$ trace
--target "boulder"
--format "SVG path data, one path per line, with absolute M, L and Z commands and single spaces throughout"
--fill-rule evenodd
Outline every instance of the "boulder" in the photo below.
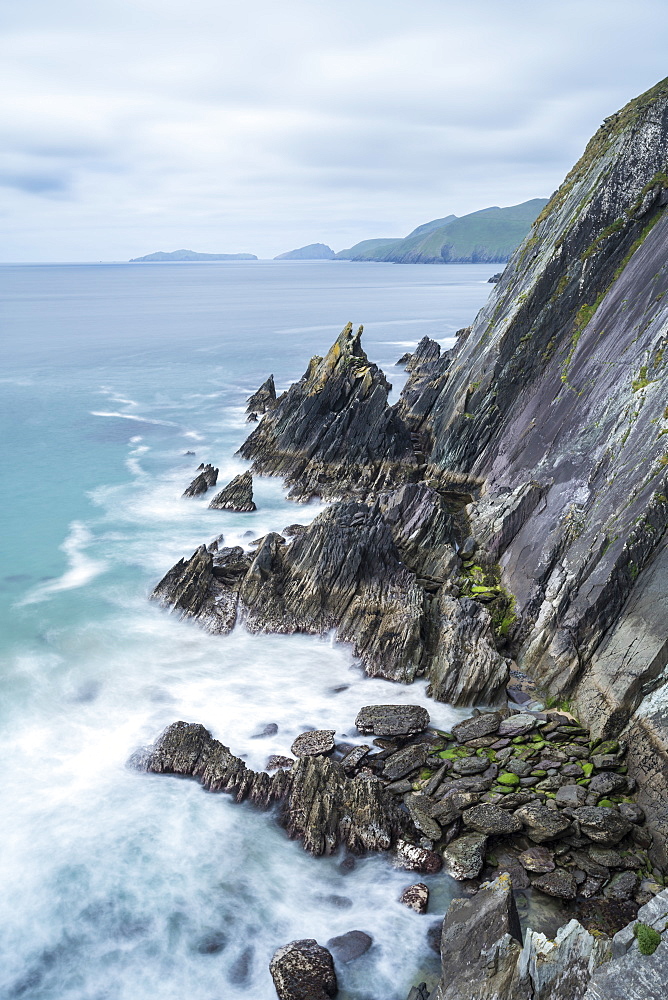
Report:
M 332 938 L 327 941 L 327 947 L 338 962 L 347 963 L 358 958 L 369 950 L 373 942 L 373 938 L 365 932 L 358 930 L 353 930 L 343 934 Z
M 540 874 L 548 873 L 555 870 L 554 854 L 547 848 L 540 846 L 535 846 L 528 849 L 519 854 L 518 859 L 521 865 L 528 871 Z
M 586 789 L 582 786 L 575 784 L 567 784 L 559 787 L 556 792 L 555 799 L 557 805 L 562 807 L 577 808 L 583 805 L 587 795 Z
M 497 712 L 480 714 L 464 721 L 453 727 L 452 732 L 456 739 L 462 743 L 497 732 L 502 720 L 501 715 Z
M 346 771 L 351 771 L 358 767 L 361 762 L 368 754 L 371 748 L 367 744 L 354 747 L 348 751 L 340 761 L 342 768 Z
M 213 498 L 208 507 L 214 509 L 225 509 L 240 512 L 251 512 L 256 510 L 256 506 L 253 500 L 253 482 L 251 473 L 247 471 L 233 478 L 230 483 Z
M 386 759 L 383 771 L 383 777 L 389 780 L 394 781 L 404 777 L 424 764 L 431 751 L 428 744 L 412 744 L 393 754 Z
M 451 841 L 443 850 L 443 861 L 447 872 L 456 880 L 463 880 L 477 877 L 484 866 L 485 849 L 487 842 L 487 836 L 478 832 L 465 834 Z
M 406 870 L 420 872 L 426 874 L 433 874 L 441 870 L 443 863 L 441 856 L 435 852 L 408 842 L 404 840 L 398 840 L 393 860 L 396 867 Z
M 423 883 L 417 883 L 406 888 L 402 893 L 400 898 L 400 902 L 421 915 L 427 912 L 429 897 L 429 889 L 427 885 Z
M 464 824 L 479 833 L 490 835 L 506 835 L 517 832 L 522 829 L 522 824 L 516 815 L 509 813 L 497 805 L 489 803 L 481 803 L 464 811 L 462 817 Z
M 555 869 L 555 870 L 535 877 L 531 879 L 532 886 L 551 896 L 566 899 L 574 899 L 577 894 L 577 883 L 573 874 L 563 869 Z
M 324 1000 L 337 996 L 338 986 L 332 956 L 328 950 L 322 947 L 313 939 L 305 939 L 292 942 L 278 949 L 272 957 L 269 968 L 279 1000 Z
M 535 715 L 525 714 L 520 714 L 512 715 L 508 718 L 503 720 L 498 729 L 499 736 L 507 736 L 511 738 L 524 735 L 534 729 L 537 721 Z
M 378 737 L 389 736 L 407 736 L 417 734 L 428 727 L 430 719 L 427 710 L 420 705 L 375 705 L 363 707 L 359 712 L 355 721 L 356 728 L 365 735 L 370 734 Z
M 614 875 L 608 884 L 604 887 L 604 894 L 606 898 L 621 902 L 632 899 L 634 896 L 639 884 L 639 879 L 634 871 L 623 871 Z
M 626 788 L 627 779 L 625 775 L 620 775 L 613 772 L 602 772 L 592 777 L 587 790 L 591 793 L 595 793 L 601 796 L 606 796 L 622 790 Z
M 514 814 L 527 830 L 528 837 L 536 843 L 541 843 L 555 839 L 565 833 L 570 827 L 570 821 L 558 812 L 536 802 L 529 802 L 516 810 Z
M 606 807 L 585 806 L 574 810 L 574 816 L 579 823 L 583 833 L 593 841 L 605 844 L 616 844 L 632 830 L 632 824 L 613 808 Z
M 330 730 L 320 731 L 315 730 L 302 733 L 296 738 L 291 747 L 291 751 L 296 757 L 318 756 L 330 753 L 334 748 L 334 741 L 335 731 Z
M 484 757 L 471 756 L 455 760 L 452 767 L 453 772 L 458 775 L 467 776 L 480 774 L 488 769 L 489 763 L 488 759 Z

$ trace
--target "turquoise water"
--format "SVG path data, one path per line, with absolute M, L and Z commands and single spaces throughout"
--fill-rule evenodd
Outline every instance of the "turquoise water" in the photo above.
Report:
M 219 466 L 221 485 L 244 467 L 234 454 L 247 433 L 244 399 L 272 372 L 280 389 L 301 375 L 311 354 L 324 352 L 347 320 L 365 323 L 365 348 L 399 390 L 404 377 L 394 360 L 426 333 L 447 345 L 455 330 L 469 323 L 489 293 L 492 266 L 428 266 L 284 262 L 195 264 L 1 266 L 3 350 L 2 559 L 0 565 L 0 650 L 3 665 L 2 768 L 0 996 L 60 1000 L 177 998 L 274 998 L 267 962 L 275 947 L 297 937 L 327 938 L 351 929 L 367 930 L 375 939 L 370 953 L 340 971 L 343 998 L 403 998 L 418 969 L 436 970 L 424 939 L 429 920 L 411 913 L 395 901 L 410 878 L 391 869 L 384 857 L 365 858 L 346 876 L 338 868 L 339 859 L 310 859 L 277 828 L 271 816 L 202 792 L 194 783 L 134 774 L 123 767 L 129 753 L 178 718 L 202 722 L 253 766 L 262 767 L 268 753 L 285 753 L 298 732 L 313 725 L 348 733 L 361 703 L 421 700 L 438 723 L 451 724 L 455 711 L 427 701 L 422 685 L 407 689 L 363 677 L 346 647 L 313 637 L 249 636 L 240 627 L 230 637 L 212 637 L 164 613 L 145 598 L 172 562 L 218 534 L 236 543 L 317 515 L 320 506 L 288 504 L 278 480 L 256 480 L 257 513 L 246 515 L 207 510 L 207 499 L 180 499 L 200 460 Z M 433 879 L 434 914 L 443 911 L 449 892 L 445 880 Z M 251 739 L 270 721 L 280 726 L 271 739 Z

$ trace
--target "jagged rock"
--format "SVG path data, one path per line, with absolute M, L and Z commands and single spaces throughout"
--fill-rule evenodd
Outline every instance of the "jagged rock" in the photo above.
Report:
M 223 490 L 219 492 L 209 504 L 209 508 L 216 509 L 226 509 L 238 512 L 251 512 L 256 510 L 256 506 L 253 500 L 252 474 L 248 471 L 235 477 Z
M 662 941 L 652 955 L 642 955 L 639 951 L 635 934 L 636 920 L 631 922 L 614 936 L 612 944 L 612 960 L 602 965 L 594 972 L 582 1000 L 664 1000 L 668 978 L 668 936 L 665 932 L 668 921 L 668 890 L 664 890 L 638 911 L 638 920 L 648 925 L 662 935 Z
M 442 977 L 430 1000 L 519 1000 L 520 994 L 515 992 L 518 979 L 517 965 L 521 947 L 522 935 L 509 876 L 504 874 L 491 883 L 486 883 L 471 899 L 454 899 L 444 920 L 441 943 Z
M 427 912 L 429 897 L 429 889 L 427 885 L 423 883 L 417 883 L 406 888 L 402 893 L 400 898 L 400 902 L 421 915 Z
M 517 832 L 522 829 L 522 824 L 516 815 L 509 813 L 497 805 L 489 803 L 481 803 L 466 810 L 462 813 L 462 818 L 465 825 L 480 833 L 490 835 L 505 835 Z
M 273 375 L 272 373 L 266 380 L 247 400 L 247 413 L 264 413 L 275 408 L 276 404 L 276 393 Z
M 383 518 L 389 527 L 402 560 L 427 586 L 435 588 L 451 577 L 457 575 L 457 556 L 455 550 L 456 525 L 454 517 L 449 511 L 441 494 L 424 482 L 406 484 L 388 494 L 382 494 L 379 498 Z
M 237 801 L 247 800 L 264 809 L 275 802 L 280 805 L 280 821 L 291 838 L 300 839 L 305 849 L 314 855 L 331 854 L 343 843 L 351 852 L 370 850 L 388 850 L 405 829 L 409 817 L 400 812 L 391 795 L 385 793 L 380 782 L 351 780 L 337 763 L 322 757 L 302 757 L 291 770 L 281 769 L 273 775 L 252 771 L 201 725 L 177 722 L 167 728 L 152 747 L 136 752 L 128 763 L 139 770 L 195 777 L 208 791 L 232 793 Z
M 340 762 L 342 767 L 346 771 L 353 771 L 368 754 L 370 750 L 369 746 L 363 745 L 354 747 L 347 753 L 345 755 Z
M 434 651 L 428 661 L 427 674 L 429 681 L 428 694 L 437 700 L 459 705 L 481 702 L 489 704 L 499 700 L 508 678 L 508 664 L 496 649 L 491 628 L 491 616 L 479 603 L 466 597 L 455 598 L 442 591 L 439 596 L 436 617 L 437 634 L 433 645 Z
M 292 942 L 278 949 L 272 957 L 269 968 L 279 1000 L 323 1000 L 337 996 L 338 986 L 332 956 L 326 949 L 318 945 L 314 939 L 305 939 Z
M 369 950 L 373 943 L 373 938 L 365 932 L 357 930 L 353 930 L 344 934 L 332 938 L 327 942 L 327 946 L 331 951 L 335 959 L 340 962 L 347 963 L 358 958 Z
M 405 363 L 407 371 L 413 372 L 422 365 L 431 363 L 439 360 L 441 352 L 440 344 L 425 335 L 418 344 L 414 352 L 409 355 Z
M 182 495 L 184 497 L 191 497 L 200 495 L 204 493 L 210 488 L 216 485 L 219 470 L 208 464 L 198 467 L 202 470 L 186 489 Z
M 617 844 L 632 828 L 632 824 L 618 813 L 614 808 L 586 806 L 574 810 L 574 816 L 579 823 L 584 834 L 596 842 L 606 844 Z
M 548 848 L 537 846 L 528 849 L 519 854 L 518 859 L 520 863 L 526 870 L 540 874 L 549 873 L 555 869 L 554 855 Z
M 430 814 L 420 807 L 420 799 L 425 797 L 414 796 L 410 795 L 405 797 L 405 803 L 407 810 L 416 829 L 425 835 L 426 837 L 434 842 L 440 840 L 442 831 L 440 825 Z
M 527 829 L 527 834 L 530 839 L 537 843 L 553 840 L 566 832 L 572 824 L 558 812 L 538 803 L 529 802 L 517 809 L 514 814 Z
M 330 497 L 386 488 L 418 467 L 408 430 L 397 413 L 387 402 L 390 386 L 380 369 L 369 361 L 360 344 L 362 327 L 355 334 L 349 323 L 324 358 L 313 358 L 304 376 L 283 395 L 242 446 L 239 454 L 252 461 L 255 472 L 282 476 L 291 488 L 291 496 L 302 500 L 315 495 Z
M 501 715 L 497 712 L 485 713 L 475 716 L 460 723 L 453 727 L 452 732 L 455 737 L 460 743 L 464 743 L 470 740 L 486 736 L 497 732 L 502 720 Z
M 577 894 L 577 884 L 574 875 L 562 869 L 555 870 L 531 879 L 531 883 L 534 887 L 551 896 L 566 899 L 574 899 Z
M 267 760 L 265 768 L 268 771 L 276 770 L 280 768 L 289 768 L 295 763 L 294 759 L 279 755 L 270 755 Z
M 296 757 L 317 756 L 327 754 L 331 752 L 334 748 L 334 739 L 335 731 L 331 730 L 319 731 L 315 730 L 302 733 L 296 738 L 291 747 L 291 751 Z
M 188 560 L 182 559 L 170 570 L 154 589 L 151 598 L 179 613 L 182 618 L 193 618 L 208 631 L 215 634 L 230 632 L 236 619 L 237 609 L 236 592 L 232 589 L 221 587 L 214 573 L 214 557 L 207 550 L 205 546 L 200 546 Z
M 423 982 L 411 988 L 407 1000 L 429 1000 L 429 991 L 427 990 L 426 983 Z
M 416 871 L 426 874 L 432 874 L 441 870 L 443 863 L 441 856 L 435 852 L 407 842 L 403 840 L 398 840 L 396 846 L 394 861 L 395 866 L 405 870 Z
M 365 735 L 373 735 L 379 737 L 414 735 L 426 729 L 431 719 L 426 709 L 418 705 L 375 705 L 362 707 L 355 720 L 355 725 L 359 732 Z
M 482 869 L 484 862 L 484 854 L 488 836 L 478 833 L 469 833 L 455 839 L 443 849 L 443 860 L 447 871 L 455 880 L 463 880 L 476 877 Z
M 610 947 L 608 939 L 601 935 L 592 935 L 574 919 L 559 928 L 552 941 L 543 934 L 528 929 L 518 966 L 521 989 L 526 989 L 531 1000 L 581 1000 L 593 971 L 610 956 Z

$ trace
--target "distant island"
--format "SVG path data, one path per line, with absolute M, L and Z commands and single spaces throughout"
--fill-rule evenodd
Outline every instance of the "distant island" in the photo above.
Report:
M 279 255 L 274 258 L 276 260 L 330 260 L 337 258 L 335 252 L 328 246 L 322 243 L 315 243 Z
M 131 259 L 130 262 L 163 262 L 174 261 L 178 262 L 191 261 L 215 261 L 238 260 L 258 260 L 257 256 L 249 253 L 227 254 L 218 254 L 200 253 L 190 250 L 183 249 L 170 252 L 157 252 L 137 258 Z
M 362 241 L 349 249 L 340 251 L 334 257 L 341 260 L 411 263 L 503 263 L 508 261 L 517 247 L 527 235 L 532 224 L 548 200 L 537 198 L 518 205 L 505 208 L 492 207 L 458 218 L 452 215 L 421 225 L 404 238 L 373 239 Z

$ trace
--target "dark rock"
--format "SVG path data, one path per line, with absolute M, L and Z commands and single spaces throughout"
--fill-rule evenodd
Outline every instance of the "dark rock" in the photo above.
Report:
M 584 787 L 574 784 L 563 785 L 557 789 L 555 799 L 558 806 L 568 807 L 574 809 L 583 805 L 586 797 L 586 792 Z
M 535 846 L 528 849 L 519 854 L 518 859 L 520 863 L 526 870 L 541 874 L 549 873 L 555 869 L 554 855 L 548 848 L 540 846 Z
M 406 888 L 402 893 L 399 901 L 419 914 L 423 914 L 427 912 L 429 897 L 429 889 L 427 885 L 423 883 L 417 883 Z
M 208 464 L 200 466 L 201 471 L 186 489 L 182 495 L 184 497 L 191 497 L 200 495 L 204 493 L 210 488 L 216 485 L 219 470 Z
M 209 507 L 215 509 L 226 509 L 238 512 L 251 512 L 256 510 L 256 506 L 253 500 L 252 474 L 247 471 L 235 477 L 223 490 L 218 493 L 210 503 Z
M 552 840 L 564 834 L 570 827 L 570 821 L 563 817 L 560 813 L 538 803 L 530 802 L 516 810 L 514 814 L 527 829 L 527 836 L 536 843 L 541 843 Z
M 626 777 L 612 772 L 605 772 L 594 775 L 588 786 L 588 792 L 602 796 L 606 796 L 626 788 Z
M 639 877 L 632 871 L 624 871 L 614 875 L 608 884 L 604 887 L 604 894 L 606 898 L 621 902 L 632 899 L 636 891 L 639 884 Z
M 498 272 L 493 275 L 488 279 L 488 283 L 497 283 L 501 279 L 502 275 L 503 272 Z
M 496 712 L 491 713 L 485 713 L 466 720 L 453 727 L 452 732 L 455 737 L 459 742 L 463 742 L 491 734 L 496 733 L 501 723 L 502 719 L 501 715 Z
M 236 619 L 236 594 L 232 588 L 222 588 L 214 575 L 214 563 L 213 558 L 204 545 L 200 547 L 188 560 L 182 559 L 172 568 L 158 584 L 151 595 L 153 599 L 158 601 L 183 617 L 193 618 L 208 631 L 215 634 L 229 632 L 232 628 Z
M 313 939 L 307 939 L 292 942 L 278 949 L 272 957 L 269 968 L 279 1000 L 323 1000 L 336 996 L 338 986 L 331 954 Z
M 605 844 L 614 844 L 619 842 L 625 835 L 631 831 L 632 824 L 622 816 L 617 810 L 607 807 L 599 807 L 585 806 L 575 810 L 574 815 L 580 825 L 583 833 L 593 841 Z
M 557 869 L 550 872 L 531 879 L 531 884 L 536 888 L 549 895 L 565 899 L 574 899 L 577 894 L 577 882 L 573 875 L 563 869 Z
M 345 771 L 350 771 L 355 769 L 368 754 L 370 750 L 370 747 L 365 745 L 354 747 L 345 754 L 340 763 L 342 767 Z
M 412 744 L 388 757 L 384 764 L 383 775 L 388 780 L 393 781 L 404 777 L 418 768 L 423 766 L 430 751 L 428 745 Z
M 412 821 L 417 830 L 433 841 L 440 840 L 442 831 L 438 822 L 424 809 L 420 807 L 421 796 L 408 795 L 405 799 L 405 804 Z
M 278 803 L 280 821 L 290 837 L 300 839 L 305 849 L 314 855 L 331 854 L 343 843 L 350 851 L 388 850 L 402 833 L 408 820 L 378 781 L 361 781 L 348 779 L 340 765 L 323 757 L 302 757 L 291 770 L 281 769 L 273 775 L 252 771 L 200 725 L 177 722 L 167 728 L 152 747 L 137 752 L 130 758 L 129 766 L 145 771 L 195 777 L 208 791 L 232 793 L 237 801 L 247 800 L 262 808 Z
M 394 860 L 395 866 L 405 870 L 416 871 L 426 874 L 433 874 L 441 870 L 443 863 L 440 855 L 428 849 L 407 842 L 403 840 L 399 840 L 396 845 Z
M 247 413 L 264 413 L 275 408 L 276 402 L 276 394 L 273 375 L 272 373 L 254 394 L 247 398 Z
M 239 453 L 251 461 L 255 472 L 282 476 L 291 488 L 291 497 L 305 499 L 315 495 L 328 497 L 386 488 L 418 465 L 408 429 L 387 400 L 390 387 L 381 370 L 369 361 L 360 344 L 362 327 L 355 334 L 349 323 L 324 358 L 313 358 L 304 376 L 283 394 L 242 446 Z
M 422 982 L 416 986 L 412 987 L 408 995 L 407 1000 L 429 1000 L 429 991 L 427 990 L 426 983 Z
M 644 822 L 645 817 L 644 812 L 640 806 L 635 803 L 626 803 L 624 802 L 619 804 L 618 809 L 621 816 L 632 823 L 637 824 Z
M 298 523 L 294 523 L 289 525 L 283 529 L 282 534 L 287 537 L 293 537 L 302 534 L 307 528 L 307 526 Z
M 489 762 L 486 757 L 481 757 L 474 756 L 458 759 L 453 764 L 452 769 L 455 774 L 466 776 L 480 774 L 488 768 Z
M 275 723 L 271 723 L 266 725 L 260 733 L 256 734 L 250 738 L 257 739 L 263 738 L 275 735 L 278 731 L 279 726 Z
M 422 706 L 414 705 L 376 705 L 364 707 L 360 710 L 354 724 L 361 733 L 377 736 L 406 736 L 416 734 L 426 729 L 429 724 L 429 714 Z
M 480 833 L 490 835 L 505 835 L 517 832 L 522 829 L 522 823 L 514 814 L 510 814 L 497 805 L 486 803 L 482 803 L 466 810 L 462 813 L 462 818 L 465 825 Z
M 493 635 L 491 615 L 477 602 L 466 597 L 454 598 L 443 589 L 439 595 L 435 612 L 435 628 L 434 651 L 429 659 L 426 672 L 429 681 L 428 694 L 437 700 L 459 705 L 481 702 L 489 704 L 499 701 L 508 676 L 508 663 L 497 651 Z M 481 736 L 493 731 L 489 730 L 475 733 Z M 461 741 L 471 738 L 457 735 Z
M 443 861 L 448 874 L 456 880 L 463 880 L 477 877 L 483 869 L 485 849 L 487 842 L 487 836 L 479 833 L 468 833 L 453 840 L 443 851 Z
M 322 731 L 313 730 L 301 734 L 296 738 L 291 747 L 291 752 L 298 757 L 317 756 L 330 753 L 334 748 L 334 741 L 335 731 L 326 730 Z
M 279 755 L 270 755 L 267 760 L 265 767 L 267 771 L 276 770 L 280 768 L 289 768 L 295 763 L 294 759 Z
M 347 963 L 358 958 L 369 950 L 373 942 L 373 938 L 365 932 L 357 930 L 353 930 L 341 935 L 334 937 L 327 941 L 327 945 L 336 960 L 343 963 Z
M 218 954 L 226 948 L 229 940 L 229 935 L 224 932 L 218 931 L 213 931 L 200 939 L 196 945 L 196 949 L 198 953 L 203 955 Z

